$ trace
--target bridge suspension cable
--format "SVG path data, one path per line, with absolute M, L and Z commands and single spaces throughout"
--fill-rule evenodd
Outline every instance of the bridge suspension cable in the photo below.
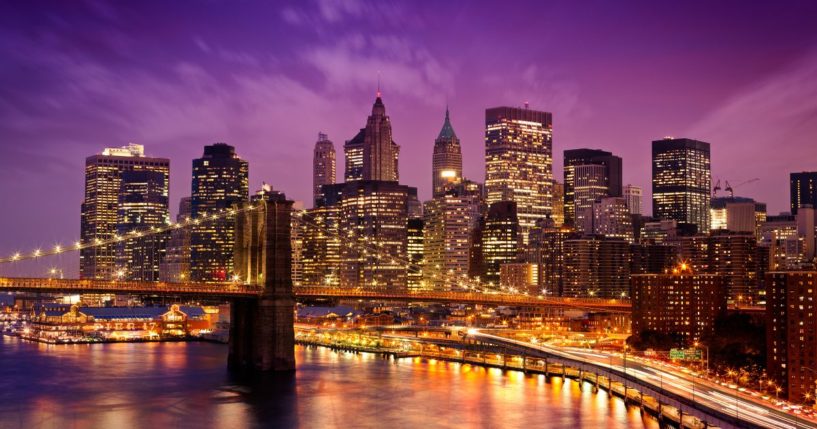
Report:
M 147 237 L 164 233 L 174 230 L 184 228 L 190 228 L 196 225 L 205 224 L 219 220 L 232 217 L 242 212 L 247 212 L 257 209 L 258 205 L 251 204 L 246 206 L 238 208 L 223 209 L 207 214 L 206 213 L 196 218 L 186 218 L 183 222 L 170 223 L 165 226 L 140 229 L 135 229 L 124 235 L 115 234 L 112 238 L 103 240 L 97 239 L 87 242 L 78 241 L 71 245 L 65 246 L 58 244 L 48 250 L 36 249 L 30 252 L 26 253 L 17 252 L 8 257 L 0 258 L 0 264 L 42 258 L 42 257 L 58 255 L 74 251 L 104 246 L 121 242 L 130 239 Z

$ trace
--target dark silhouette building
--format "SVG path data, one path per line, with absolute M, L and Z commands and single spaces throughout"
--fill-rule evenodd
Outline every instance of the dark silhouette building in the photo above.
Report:
M 576 226 L 575 222 L 580 210 L 588 208 L 596 198 L 605 196 L 616 197 L 623 197 L 622 175 L 622 159 L 606 151 L 594 149 L 573 149 L 564 151 L 564 189 L 565 223 Z M 588 198 L 576 198 L 577 186 L 580 188 L 579 192 L 583 195 L 592 195 Z M 591 168 L 576 168 L 580 166 L 594 166 L 603 166 L 598 172 Z M 594 180 L 597 174 L 600 180 Z
M 192 218 L 199 221 L 192 226 L 191 239 L 191 278 L 195 281 L 205 281 L 220 282 L 230 280 L 233 274 L 233 256 L 235 220 L 225 216 L 218 216 L 235 205 L 244 203 L 248 198 L 248 163 L 240 158 L 235 152 L 235 147 L 222 143 L 205 146 L 203 157 L 193 160 L 191 207 Z
M 791 211 L 793 215 L 797 214 L 798 209 L 804 205 L 810 205 L 817 208 L 817 172 L 800 172 L 798 173 L 790 173 L 790 189 Z

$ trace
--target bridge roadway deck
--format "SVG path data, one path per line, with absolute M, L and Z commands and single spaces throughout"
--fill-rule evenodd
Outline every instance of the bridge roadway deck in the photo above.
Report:
M 622 356 L 601 353 L 593 351 L 533 344 L 478 331 L 470 331 L 468 336 L 476 340 L 503 347 L 529 357 L 539 357 L 606 376 L 614 381 L 623 383 L 637 389 L 643 394 L 658 398 L 664 403 L 683 410 L 684 414 L 692 414 L 702 420 L 721 427 L 799 429 L 817 427 L 814 423 L 776 408 L 768 403 L 744 396 L 736 395 L 735 391 L 680 371 L 666 368 L 631 359 L 625 361 Z
M 611 299 L 539 297 L 525 295 L 481 292 L 439 291 L 401 291 L 373 290 L 354 288 L 336 288 L 303 286 L 294 288 L 294 292 L 297 298 L 362 299 L 413 302 L 463 303 L 493 305 L 510 305 L 540 307 L 559 307 L 627 313 L 631 310 L 630 301 Z M 117 293 L 151 295 L 186 296 L 232 299 L 257 297 L 261 292 L 261 288 L 233 283 L 197 283 L 191 282 L 179 283 L 80 279 L 28 278 L 8 278 L 0 277 L 0 290 L 27 292 L 62 293 Z

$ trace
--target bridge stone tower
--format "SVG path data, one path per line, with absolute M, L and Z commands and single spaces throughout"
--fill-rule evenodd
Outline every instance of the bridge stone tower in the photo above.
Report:
M 243 212 L 237 218 L 238 230 L 242 230 L 242 225 L 254 225 L 246 232 L 254 236 L 252 240 L 258 248 L 254 253 L 262 260 L 258 282 L 264 285 L 264 289 L 259 299 L 233 301 L 231 312 L 231 326 L 228 364 L 233 369 L 256 371 L 295 371 L 294 348 L 294 308 L 295 304 L 291 274 L 291 213 L 293 202 L 286 199 L 282 193 L 270 192 L 253 199 L 253 204 L 258 205 L 256 209 Z M 237 235 L 237 248 L 240 248 L 241 233 Z

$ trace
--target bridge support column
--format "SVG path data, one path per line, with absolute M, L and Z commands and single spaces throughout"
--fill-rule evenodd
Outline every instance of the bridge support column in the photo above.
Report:
M 291 371 L 295 370 L 294 345 L 294 311 L 295 303 L 291 275 L 291 251 L 290 230 L 292 201 L 288 201 L 281 195 L 269 194 L 262 206 L 256 209 L 258 213 L 250 211 L 237 216 L 238 230 L 242 231 L 242 221 L 248 225 L 258 220 L 253 215 L 263 216 L 262 221 L 247 229 L 253 231 L 247 234 L 258 234 L 257 241 L 248 246 L 258 246 L 248 251 L 261 256 L 262 270 L 260 274 L 264 281 L 264 289 L 259 298 L 255 300 L 236 300 L 232 304 L 230 346 L 229 350 L 228 365 L 235 369 L 255 371 Z

